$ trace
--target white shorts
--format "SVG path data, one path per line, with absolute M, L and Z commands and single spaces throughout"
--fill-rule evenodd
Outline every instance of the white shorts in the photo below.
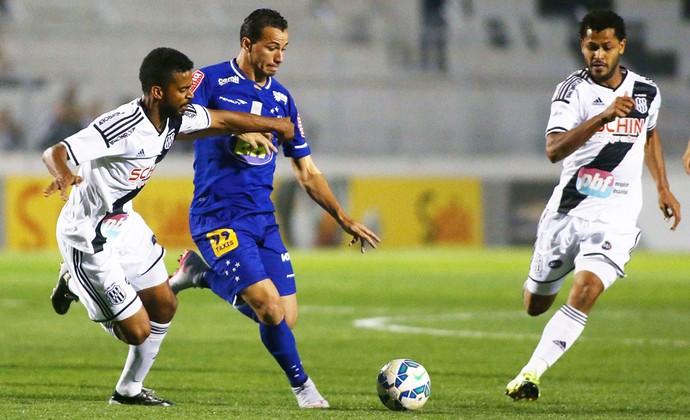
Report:
M 70 290 L 78 296 L 80 301 L 86 308 L 90 318 L 97 322 L 120 321 L 133 315 L 143 306 L 136 292 L 167 282 L 168 275 L 164 262 L 165 249 L 156 242 L 154 234 L 139 214 L 133 211 L 126 214 L 113 215 L 102 222 L 99 229 L 102 236 L 106 238 L 101 250 L 93 254 L 83 252 L 70 245 L 58 233 L 58 244 L 63 258 L 72 277 L 69 283 Z
M 605 288 L 610 287 L 618 277 L 625 277 L 624 266 L 630 259 L 630 254 L 639 241 L 640 231 L 636 226 L 620 226 L 594 221 L 590 221 L 545 209 L 540 221 L 528 278 L 525 284 L 526 289 L 533 294 L 542 295 L 553 295 L 559 291 L 567 275 L 572 271 L 578 272 L 584 270 L 592 272 L 600 278 Z

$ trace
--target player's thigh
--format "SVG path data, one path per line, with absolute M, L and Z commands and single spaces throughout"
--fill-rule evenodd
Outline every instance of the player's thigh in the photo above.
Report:
M 528 279 L 525 284 L 525 290 L 534 295 L 551 296 L 558 293 L 566 277 L 575 267 L 574 259 L 579 249 L 574 233 L 577 227 L 573 225 L 578 222 L 569 216 L 554 212 L 545 211 L 539 223 L 537 236 L 531 261 Z

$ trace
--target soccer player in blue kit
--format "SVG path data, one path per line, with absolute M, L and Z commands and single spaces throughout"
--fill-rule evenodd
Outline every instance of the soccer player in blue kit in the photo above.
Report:
M 194 195 L 190 210 L 190 229 L 194 240 L 210 269 L 196 253 L 188 251 L 180 258 L 180 267 L 168 282 L 175 293 L 190 287 L 206 287 L 258 323 L 262 342 L 284 371 L 301 408 L 328 408 L 329 404 L 321 395 L 304 371 L 292 331 L 297 319 L 297 303 L 295 278 L 289 255 L 280 235 L 271 198 L 277 154 L 263 148 L 252 150 L 245 146 L 234 136 L 221 136 L 195 142 Z M 336 220 L 345 232 L 353 237 L 350 246 L 360 240 L 362 253 L 368 243 L 373 249 L 380 240 L 374 232 L 348 216 L 341 207 L 323 175 L 313 163 L 295 103 L 289 91 L 273 78 L 283 60 L 288 40 L 288 23 L 277 11 L 258 8 L 245 19 L 240 31 L 241 50 L 237 58 L 203 68 L 194 74 L 194 103 L 214 109 L 241 111 L 272 117 L 289 117 L 295 124 L 295 136 L 292 142 L 282 144 L 284 155 L 290 158 L 296 179 L 307 194 Z

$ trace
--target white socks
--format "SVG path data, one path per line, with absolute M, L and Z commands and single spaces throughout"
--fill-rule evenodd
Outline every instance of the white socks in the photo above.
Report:
M 561 357 L 575 342 L 583 331 L 587 321 L 587 315 L 568 305 L 563 305 L 553 316 L 546 325 L 543 331 L 541 339 L 536 347 L 532 356 L 521 372 L 534 371 L 538 378 Z
M 134 396 L 140 393 L 142 389 L 144 379 L 150 370 L 159 351 L 160 347 L 170 325 L 170 323 L 162 324 L 151 321 L 151 335 L 141 344 L 136 346 L 130 345 L 127 359 L 123 371 L 115 389 L 120 394 L 124 396 Z

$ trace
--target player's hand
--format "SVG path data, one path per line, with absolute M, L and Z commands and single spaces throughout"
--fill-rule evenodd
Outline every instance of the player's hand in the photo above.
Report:
M 262 147 L 269 152 L 269 154 L 278 152 L 278 150 L 271 140 L 273 136 L 271 133 L 259 133 L 253 132 L 251 133 L 246 133 L 235 135 L 239 140 L 249 144 L 252 150 L 256 150 L 260 147 Z
M 78 185 L 82 182 L 82 178 L 80 176 L 76 176 L 72 174 L 68 174 L 70 175 L 56 177 L 44 190 L 44 196 L 47 197 L 51 195 L 57 191 L 60 191 L 61 200 L 66 201 L 68 197 L 68 193 L 70 186 L 74 185 Z
M 288 117 L 283 117 L 281 118 L 276 118 L 278 125 L 276 132 L 279 139 L 279 144 L 282 144 L 283 141 L 287 141 L 289 142 L 294 139 L 295 133 L 295 126 L 292 120 Z
M 664 215 L 664 220 L 668 221 L 673 217 L 673 222 L 670 229 L 675 230 L 681 219 L 680 204 L 670 190 L 667 189 L 659 193 L 658 202 L 659 207 Z
M 624 96 L 618 97 L 612 102 L 602 114 L 604 121 L 608 123 L 613 121 L 617 118 L 622 118 L 627 116 L 635 107 L 635 103 L 634 99 L 629 96 L 627 92 L 625 92 Z
M 365 245 L 369 244 L 372 248 L 376 249 L 380 239 L 376 234 L 363 224 L 354 220 L 345 220 L 342 226 L 347 233 L 353 236 L 352 240 L 347 245 L 351 247 L 359 241 L 360 243 L 360 250 L 363 255 L 365 252 Z

